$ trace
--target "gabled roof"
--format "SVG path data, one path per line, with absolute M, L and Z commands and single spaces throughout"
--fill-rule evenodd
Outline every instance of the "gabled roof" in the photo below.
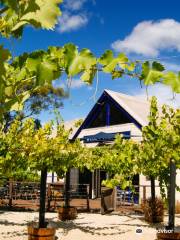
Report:
M 148 118 L 150 107 L 150 102 L 148 101 L 143 100 L 137 97 L 128 95 L 113 91 L 104 89 L 106 90 L 103 90 L 110 95 L 121 107 L 125 110 L 142 126 L 144 126 L 148 124 Z
M 105 89 L 103 93 L 87 116 L 86 118 L 80 127 L 75 133 L 72 138 L 73 139 L 74 139 L 78 136 L 82 129 L 86 128 L 87 123 L 88 123 L 90 118 L 94 115 L 103 100 L 104 95 L 105 96 L 112 100 L 115 104 L 125 112 L 128 114 L 129 118 L 131 118 L 134 123 L 140 128 L 148 124 L 148 118 L 150 107 L 150 102 L 141 99 L 137 97 L 128 95 L 113 91 Z

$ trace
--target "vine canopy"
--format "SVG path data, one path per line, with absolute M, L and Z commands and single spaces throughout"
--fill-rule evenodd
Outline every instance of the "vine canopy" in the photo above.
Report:
M 166 70 L 162 64 L 158 62 L 140 61 L 131 61 L 123 52 L 116 55 L 110 50 L 105 51 L 100 57 L 95 56 L 88 48 L 79 50 L 78 47 L 71 43 L 57 47 L 50 46 L 47 50 L 38 50 L 31 53 L 25 53 L 16 57 L 12 57 L 12 53 L 7 49 L 0 45 L 0 117 L 1 121 L 5 112 L 22 110 L 24 103 L 31 95 L 34 90 L 44 85 L 51 85 L 53 80 L 59 79 L 64 72 L 69 79 L 75 76 L 80 76 L 81 80 L 88 84 L 92 83 L 97 71 L 101 71 L 109 75 L 114 79 L 123 77 L 125 75 L 138 79 L 146 85 L 154 84 L 160 82 L 171 87 L 174 93 L 180 93 L 180 73 L 176 73 Z M 9 38 L 18 38 L 22 37 L 24 27 L 29 25 L 35 28 L 54 29 L 61 13 L 59 6 L 63 0 L 22 0 L 18 1 L 4 0 L 0 0 L 0 33 L 2 37 Z

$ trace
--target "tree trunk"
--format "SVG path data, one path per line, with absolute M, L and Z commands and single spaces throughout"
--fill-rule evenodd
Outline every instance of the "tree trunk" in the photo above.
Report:
M 155 210 L 154 212 L 155 206 L 155 180 L 153 176 L 150 177 L 151 185 L 151 193 L 152 207 L 152 222 L 155 222 L 155 216 L 156 218 L 155 214 Z
M 12 207 L 12 203 L 13 191 L 13 183 L 12 179 L 10 180 L 9 181 L 9 207 L 11 208 Z
M 66 173 L 66 177 L 65 188 L 65 207 L 69 207 L 70 205 L 70 171 L 69 169 Z
M 176 166 L 175 164 L 171 159 L 170 164 L 170 172 L 169 189 L 169 193 L 168 197 L 169 205 L 169 213 L 168 228 L 172 230 L 174 230 L 175 222 L 175 192 L 176 176 Z
M 45 212 L 46 196 L 46 190 L 47 174 L 47 168 L 45 168 L 41 171 L 41 175 L 40 192 L 40 201 L 39 218 L 39 228 L 46 228 L 45 217 Z

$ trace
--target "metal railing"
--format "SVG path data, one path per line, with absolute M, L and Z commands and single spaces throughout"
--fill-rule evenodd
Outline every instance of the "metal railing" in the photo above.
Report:
M 40 191 L 40 184 L 36 182 L 23 182 L 11 181 L 7 181 L 3 183 L 2 183 L 0 187 L 0 205 L 11 206 L 9 207 L 16 206 L 20 207 L 22 206 L 31 208 L 32 207 L 39 207 Z M 47 208 L 49 208 L 50 209 L 52 205 L 55 206 L 59 205 L 64 202 L 65 197 L 65 193 L 64 184 L 60 183 L 48 183 L 47 186 L 46 196 L 47 204 L 46 202 Z M 76 185 L 70 185 L 69 196 L 70 196 L 70 200 L 77 199 L 85 199 L 86 201 L 85 200 L 88 209 L 89 207 L 89 185 L 87 184 L 80 184 Z
M 117 206 L 126 205 L 131 205 L 140 204 L 145 201 L 151 196 L 151 186 L 149 185 L 134 185 L 134 190 L 128 189 L 128 188 L 124 190 L 119 187 L 116 188 L 116 204 Z M 156 191 L 156 196 L 159 196 L 160 198 L 160 188 L 157 184 L 155 187 Z

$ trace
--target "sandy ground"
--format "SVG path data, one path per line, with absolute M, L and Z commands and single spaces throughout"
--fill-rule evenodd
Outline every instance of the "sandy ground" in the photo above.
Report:
M 163 225 L 155 225 L 151 226 L 144 222 L 142 215 L 120 215 L 116 213 L 112 213 L 108 215 L 95 214 L 89 213 L 83 213 L 79 214 L 76 220 L 72 221 L 62 222 L 57 219 L 57 213 L 47 213 L 45 218 L 50 221 L 52 225 L 57 227 L 56 235 L 57 239 L 68 240 L 120 240 L 118 239 L 127 240 L 152 240 L 156 239 L 156 227 L 163 228 Z M 38 219 L 38 212 L 0 212 L 0 240 L 27 240 L 27 223 Z M 178 230 L 180 230 L 180 215 L 176 215 L 176 225 L 179 225 Z M 137 228 L 142 228 L 142 233 L 137 235 L 136 230 Z M 167 217 L 165 217 L 165 222 L 167 221 Z

